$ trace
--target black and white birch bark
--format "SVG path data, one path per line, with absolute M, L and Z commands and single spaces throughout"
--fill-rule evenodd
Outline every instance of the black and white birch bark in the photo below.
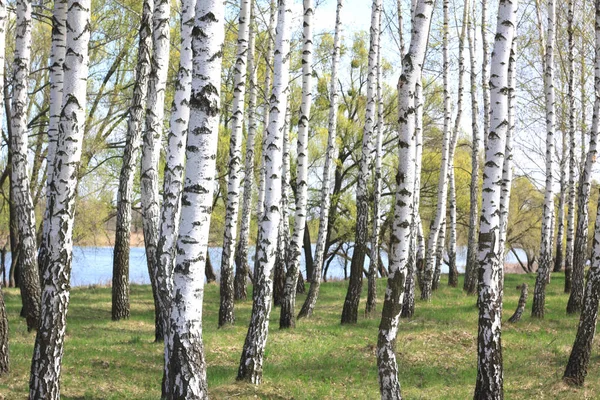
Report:
M 415 106 L 415 95 L 416 85 L 421 76 L 430 28 L 434 2 L 430 0 L 419 0 L 415 8 L 415 17 L 413 21 L 411 42 L 407 53 L 403 59 L 403 70 L 399 85 L 399 163 L 392 235 L 389 274 L 378 337 L 377 350 L 377 361 L 381 399 L 402 399 L 396 358 L 395 345 L 404 294 L 404 289 L 411 238 L 411 225 L 413 216 L 416 167 Z
M 204 276 L 216 173 L 216 159 L 219 125 L 222 51 L 224 40 L 224 4 L 216 0 L 196 1 L 194 25 L 191 31 L 191 42 L 193 58 L 188 135 L 186 149 L 186 166 L 182 193 L 180 222 L 176 250 L 175 267 L 173 271 L 173 293 L 169 316 L 168 359 L 169 379 L 167 385 L 170 399 L 204 399 L 208 397 L 206 374 L 206 363 L 203 350 L 202 331 L 202 312 L 204 288 Z
M 331 197 L 330 193 L 332 182 L 332 177 L 335 167 L 337 128 L 338 104 L 339 99 L 338 80 L 338 67 L 339 69 L 341 34 L 342 29 L 341 18 L 341 13 L 343 6 L 343 0 L 337 0 L 335 30 L 331 66 L 331 72 L 329 92 L 328 141 L 325 157 L 325 161 L 320 196 L 320 204 L 319 227 L 315 251 L 313 276 L 306 278 L 311 280 L 308 294 L 298 315 L 298 319 L 312 316 L 318 296 L 322 277 L 322 269 L 328 229 L 329 213 L 331 202 Z
M 503 374 L 501 333 L 502 295 L 501 285 L 503 262 L 500 252 L 500 232 L 501 220 L 499 207 L 501 197 L 502 171 L 508 126 L 509 90 L 508 69 L 513 39 L 515 34 L 517 1 L 500 0 L 499 5 L 494 49 L 492 55 L 490 82 L 491 92 L 490 127 L 486 148 L 486 160 L 485 164 L 479 239 L 479 257 L 480 267 L 478 271 L 479 300 L 478 345 L 478 369 L 474 399 L 503 399 Z
M 279 0 L 277 29 L 274 58 L 274 82 L 269 109 L 269 121 L 266 138 L 265 171 L 265 187 L 264 212 L 260 219 L 254 279 L 253 304 L 251 319 L 239 365 L 237 379 L 260 385 L 262 378 L 262 368 L 267 337 L 272 300 L 273 283 L 272 278 L 281 214 L 283 147 L 284 135 L 287 135 L 285 124 L 289 87 L 290 27 L 291 10 L 289 0 Z
M 153 0 L 144 0 L 142 10 L 139 33 L 137 61 L 135 73 L 136 78 L 134 84 L 133 95 L 128 113 L 126 140 L 119 180 L 119 186 L 117 196 L 117 204 L 115 242 L 113 253 L 112 300 L 112 319 L 117 320 L 129 317 L 130 312 L 129 295 L 129 276 L 130 234 L 132 217 L 133 185 L 142 133 L 142 121 L 146 103 L 149 75 L 151 67 L 150 61 L 152 50 L 152 26 Z
M 10 145 L 12 153 L 11 176 L 11 194 L 16 213 L 17 227 L 19 241 L 18 254 L 18 260 L 20 276 L 20 285 L 28 331 L 38 329 L 40 321 L 40 279 L 37 260 L 36 227 L 34 207 L 30 191 L 30 182 L 28 162 L 28 135 L 27 120 L 28 98 L 28 79 L 30 70 L 32 35 L 32 5 L 31 0 L 17 0 L 16 5 L 16 20 L 15 33 L 16 41 L 14 54 L 12 83 L 13 91 L 11 110 L 11 136 Z
M 300 261 L 306 224 L 308 193 L 308 137 L 310 114 L 312 102 L 313 46 L 312 22 L 314 11 L 312 0 L 303 0 L 303 7 L 304 12 L 303 23 L 302 76 L 302 100 L 298 125 L 297 149 L 296 184 L 296 205 L 294 223 L 294 230 L 288 252 L 288 268 L 285 281 L 284 296 L 281 307 L 280 322 L 280 328 L 295 328 L 295 307 Z
M 30 388 L 29 399 L 60 399 L 60 378 L 66 328 L 66 319 L 70 293 L 70 278 L 72 259 L 73 242 L 72 238 L 79 168 L 82 151 L 86 117 L 86 95 L 89 59 L 88 54 L 88 47 L 90 36 L 90 0 L 68 0 L 67 35 L 64 67 L 63 106 L 60 116 L 56 148 L 56 155 L 51 184 L 48 189 L 49 203 L 49 224 L 47 253 L 44 262 L 42 277 L 42 303 L 40 326 L 36 338 L 31 367 Z

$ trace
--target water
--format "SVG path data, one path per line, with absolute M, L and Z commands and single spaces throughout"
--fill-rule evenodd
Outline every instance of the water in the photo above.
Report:
M 112 280 L 113 247 L 74 247 L 71 286 L 83 286 L 95 284 L 109 284 Z M 137 284 L 149 284 L 150 282 L 147 268 L 144 248 L 131 248 L 130 257 L 130 282 Z M 346 262 L 349 274 L 350 262 L 352 255 L 351 243 L 344 246 L 346 257 L 338 256 L 332 261 L 327 274 L 327 279 L 339 279 L 344 278 L 344 263 Z M 215 273 L 219 276 L 219 272 L 221 260 L 221 247 L 212 247 L 209 251 Z M 463 273 L 466 257 L 466 247 L 459 247 L 457 254 L 457 265 L 459 272 Z M 516 257 L 510 252 L 506 258 L 506 263 L 517 263 Z M 255 251 L 252 246 L 249 250 L 249 262 L 252 266 Z M 383 263 L 387 266 L 388 262 L 387 252 L 382 251 L 381 255 Z M 304 253 L 302 253 L 301 262 L 301 270 L 305 273 L 305 266 Z M 521 259 L 526 260 L 525 253 L 521 250 L 517 250 Z M 11 253 L 7 253 L 6 265 L 10 267 Z M 442 273 L 448 273 L 448 267 L 444 264 L 442 268 Z M 368 255 L 365 260 L 365 269 L 370 264 Z M 313 256 L 315 249 L 315 245 L 313 245 Z

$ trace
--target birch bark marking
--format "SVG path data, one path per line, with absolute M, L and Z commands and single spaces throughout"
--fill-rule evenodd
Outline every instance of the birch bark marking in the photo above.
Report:
M 373 0 L 372 5 L 368 67 L 367 88 L 367 100 L 365 120 L 362 142 L 362 154 L 358 170 L 356 200 L 357 214 L 356 231 L 352 258 L 349 284 L 343 308 L 341 319 L 341 324 L 353 324 L 357 322 L 359 305 L 362 288 L 362 280 L 368 232 L 368 192 L 369 170 L 371 163 L 371 152 L 373 131 L 375 123 L 376 107 L 375 99 L 376 91 L 376 70 L 377 64 L 379 20 L 381 16 L 382 0 Z
M 552 258 L 552 247 L 553 231 L 552 226 L 554 210 L 553 175 L 553 169 L 555 114 L 554 69 L 554 52 L 555 30 L 556 8 L 554 0 L 548 0 L 548 14 L 544 79 L 546 114 L 546 178 L 540 252 L 539 263 L 533 299 L 532 317 L 544 318 L 545 296 L 546 284 L 550 273 Z
M 62 109 L 62 100 L 64 77 L 63 65 L 65 60 L 66 44 L 67 0 L 56 0 L 54 4 L 52 23 L 52 39 L 49 72 L 50 96 L 48 130 L 48 142 L 46 162 L 47 166 L 47 170 L 46 174 L 47 178 L 46 187 L 49 188 L 51 184 L 52 171 L 56 150 L 56 146 L 60 113 Z M 49 225 L 47 221 L 49 217 L 48 212 L 48 201 L 49 197 L 47 197 L 42 230 L 42 243 L 40 243 L 38 255 L 38 266 L 43 266 L 47 251 L 48 229 Z M 4 49 L 1 49 L 2 57 L 4 57 Z M 4 60 L 2 58 L 1 62 L 3 67 Z
M 469 294 L 475 294 L 477 283 L 478 256 L 477 251 L 477 234 L 478 230 L 477 221 L 479 213 L 479 181 L 480 165 L 479 161 L 480 153 L 480 137 L 478 120 L 479 118 L 479 109 L 477 98 L 476 62 L 475 47 L 475 38 L 476 36 L 474 20 L 475 10 L 475 5 L 473 2 L 473 18 L 469 18 L 468 37 L 470 60 L 470 95 L 471 99 L 472 143 L 470 197 L 470 206 L 467 254 L 463 289 Z
M 328 228 L 329 212 L 331 201 L 330 191 L 332 180 L 332 175 L 335 171 L 335 167 L 337 127 L 337 119 L 339 95 L 338 87 L 337 83 L 340 54 L 341 30 L 342 30 L 341 17 L 341 12 L 343 5 L 343 0 L 337 0 L 335 29 L 332 59 L 331 63 L 332 67 L 330 81 L 329 95 L 328 138 L 320 197 L 320 210 L 318 235 L 315 252 L 314 265 L 314 272 L 312 277 L 307 277 L 310 281 L 309 291 L 297 319 L 305 317 L 311 317 L 317 300 L 322 276 L 322 268 Z
M 64 66 L 63 105 L 59 125 L 56 150 L 55 167 L 49 193 L 49 227 L 46 263 L 42 276 L 42 305 L 40 325 L 36 338 L 31 367 L 30 388 L 29 399 L 60 399 L 60 377 L 66 327 L 66 318 L 69 301 L 69 293 L 73 243 L 72 238 L 75 210 L 75 200 L 77 189 L 77 179 L 82 150 L 86 116 L 86 95 L 89 59 L 88 54 L 88 47 L 90 36 L 90 0 L 68 0 L 67 37 L 67 48 Z
M 221 266 L 220 290 L 219 327 L 228 324 L 233 324 L 235 320 L 234 311 L 234 275 L 233 271 L 239 206 L 241 174 L 241 150 L 244 121 L 246 70 L 247 64 L 249 27 L 251 8 L 250 0 L 241 0 L 239 22 L 238 26 L 237 55 L 234 70 L 233 113 L 230 140 L 228 171 L 227 198 L 226 203 L 225 225 Z
M 255 44 L 254 9 L 255 5 L 253 0 L 251 0 L 251 7 L 249 27 L 248 46 L 248 57 L 247 66 L 249 73 L 248 84 L 249 88 L 248 109 L 248 127 L 247 132 L 244 171 L 244 182 L 240 229 L 239 240 L 237 245 L 235 258 L 236 262 L 236 271 L 234 281 L 234 300 L 245 300 L 247 296 L 246 290 L 247 286 L 247 276 L 250 271 L 248 259 L 249 232 L 251 219 L 252 191 L 254 184 L 254 173 L 255 143 L 257 128 L 256 112 L 257 92 L 257 86 L 256 84 L 258 68 L 255 64 Z
M 146 256 L 153 294 L 155 310 L 155 341 L 162 341 L 164 317 L 158 300 L 157 285 L 157 251 L 160 210 L 159 202 L 158 173 L 163 125 L 165 95 L 170 46 L 170 0 L 155 0 L 155 6 L 152 18 L 153 29 L 152 33 L 153 51 L 148 86 L 145 128 L 142 139 L 141 173 L 140 178 L 143 228 Z
M 40 317 L 40 280 L 37 261 L 36 227 L 34 207 L 30 191 L 30 181 L 28 169 L 28 142 L 27 125 L 28 79 L 30 68 L 32 32 L 32 13 L 30 0 L 17 0 L 16 5 L 16 41 L 13 65 L 13 93 L 11 109 L 12 117 L 10 121 L 12 130 L 10 145 L 12 152 L 11 181 L 11 190 L 16 212 L 19 242 L 20 284 L 21 292 L 24 299 L 24 309 L 26 316 L 28 331 L 38 329 Z
M 564 292 L 569 293 L 571 289 L 571 280 L 574 252 L 575 207 L 576 193 L 576 162 L 575 149 L 576 145 L 575 138 L 575 105 L 574 82 L 574 39 L 573 30 L 574 8 L 574 0 L 568 0 L 568 55 L 569 69 L 568 73 L 569 123 L 568 127 L 569 133 L 569 177 L 567 203 L 568 208 L 567 217 L 566 251 L 565 258 L 565 285 Z
M 284 296 L 281 309 L 280 320 L 280 328 L 295 328 L 295 310 L 296 292 L 306 219 L 308 194 L 308 137 L 310 114 L 312 102 L 313 47 L 312 22 L 314 12 L 312 0 L 303 0 L 304 11 L 303 28 L 302 75 L 302 100 L 298 125 L 297 154 L 296 181 L 296 206 L 294 224 L 294 230 L 288 253 L 288 267 L 284 290 Z
M 273 282 L 271 278 L 275 261 L 274 256 L 276 249 L 279 225 L 281 214 L 281 184 L 283 136 L 287 134 L 285 130 L 285 121 L 289 88 L 290 27 L 289 22 L 291 15 L 289 0 L 279 0 L 278 7 L 278 17 L 274 61 L 274 82 L 269 113 L 269 122 L 266 139 L 267 144 L 265 158 L 265 193 L 264 214 L 259 222 L 259 231 L 254 279 L 253 305 L 251 319 L 239 365 L 237 379 L 247 381 L 256 384 L 260 384 L 262 377 L 262 367 L 268 331 L 269 319 L 272 302 Z
M 224 38 L 224 5 L 220 0 L 196 1 L 194 26 L 191 33 L 193 58 L 188 137 L 186 148 L 186 168 L 182 194 L 180 224 L 176 248 L 176 259 L 173 274 L 173 292 L 169 320 L 170 329 L 167 341 L 172 347 L 169 356 L 169 399 L 203 399 L 208 397 L 206 375 L 206 364 L 204 356 L 202 336 L 202 306 L 204 290 L 204 276 L 216 170 L 216 156 L 220 108 L 222 49 Z
M 158 297 L 165 321 L 163 323 L 165 342 L 165 350 L 162 392 L 162 398 L 168 398 L 170 377 L 169 362 L 173 347 L 172 337 L 169 333 L 170 329 L 170 309 L 172 300 L 173 280 L 173 273 L 175 258 L 175 246 L 178 235 L 181 210 L 181 199 L 185 167 L 186 147 L 189 121 L 190 117 L 190 101 L 192 77 L 192 30 L 194 26 L 195 0 L 183 0 L 181 6 L 181 32 L 180 59 L 170 120 L 170 129 L 167 141 L 167 151 L 164 170 L 163 201 L 161 208 L 160 233 L 157 249 L 157 281 Z
M 430 28 L 434 2 L 430 0 L 419 0 L 415 9 L 411 41 L 408 52 L 403 59 L 403 71 L 399 85 L 399 163 L 396 194 L 388 281 L 379 330 L 377 348 L 377 360 L 381 398 L 385 400 L 392 399 L 401 399 L 401 389 L 398 377 L 398 368 L 395 351 L 395 344 L 404 294 L 404 288 L 411 237 L 411 227 L 413 214 L 416 167 L 415 106 L 415 93 L 417 81 L 421 75 Z
M 142 14 L 140 24 L 138 49 L 135 80 L 132 98 L 128 113 L 126 142 L 120 174 L 117 198 L 117 210 L 115 242 L 113 253 L 112 302 L 112 319 L 117 320 L 129 317 L 130 310 L 129 297 L 129 272 L 130 238 L 132 211 L 134 171 L 137 163 L 142 131 L 142 121 L 147 95 L 148 80 L 151 67 L 150 62 L 152 47 L 152 26 L 151 21 L 154 5 L 154 0 L 145 0 L 142 6 Z
M 481 76 L 482 82 L 481 86 L 483 95 L 483 139 L 484 149 L 487 149 L 488 134 L 490 131 L 490 77 L 488 67 L 490 62 L 489 53 L 489 48 L 487 32 L 488 6 L 487 0 L 481 0 L 481 25 L 482 47 L 482 57 Z
M 478 369 L 474 399 L 503 399 L 503 378 L 501 332 L 501 300 L 502 256 L 500 252 L 500 212 L 499 208 L 501 196 L 502 171 L 509 117 L 508 68 L 516 24 L 517 0 L 500 0 L 498 12 L 496 38 L 492 55 L 490 84 L 491 90 L 491 104 L 495 105 L 490 110 L 490 128 L 487 141 L 479 240 L 479 257 L 480 267 L 478 271 L 479 299 L 478 358 Z
M 449 15 L 448 14 L 448 0 L 443 0 L 444 17 L 443 30 L 443 66 L 444 108 L 444 128 L 442 149 L 441 168 L 438 181 L 436 214 L 430 225 L 430 231 L 428 239 L 423 282 L 423 289 L 421 293 L 421 299 L 429 301 L 432 295 L 432 291 L 436 285 L 439 274 L 435 274 L 436 264 L 436 252 L 441 228 L 446 217 L 448 186 L 448 181 L 449 159 L 451 143 L 451 128 L 450 126 L 451 120 L 449 86 L 448 77 L 449 77 L 448 30 Z
M 375 127 L 376 138 L 375 149 L 375 157 L 373 183 L 373 228 L 371 238 L 371 246 L 369 258 L 368 292 L 365 313 L 367 317 L 375 312 L 377 300 L 377 289 L 376 285 L 377 271 L 379 260 L 379 239 L 381 220 L 379 205 L 381 197 L 382 184 L 381 180 L 383 131 L 384 117 L 383 103 L 382 82 L 381 46 L 382 18 L 380 18 L 379 23 L 377 39 L 377 72 L 376 91 L 377 113 L 377 123 Z

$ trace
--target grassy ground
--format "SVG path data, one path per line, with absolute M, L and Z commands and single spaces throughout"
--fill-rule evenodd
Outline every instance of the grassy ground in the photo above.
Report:
M 218 287 L 210 284 L 205 291 L 204 334 L 210 395 L 214 399 L 238 398 L 295 399 L 376 399 L 378 395 L 375 353 L 378 319 L 361 319 L 356 326 L 340 326 L 339 320 L 346 288 L 346 281 L 323 284 L 314 319 L 300 321 L 296 330 L 281 332 L 278 328 L 279 309 L 273 310 L 264 366 L 264 383 L 259 387 L 235 382 L 235 377 L 251 309 L 250 300 L 236 305 L 237 324 L 232 327 L 217 330 L 218 304 Z M 132 319 L 115 323 L 110 320 L 110 288 L 80 288 L 72 291 L 62 376 L 62 394 L 64 399 L 159 399 L 160 393 L 162 346 L 153 342 L 152 290 L 146 286 L 132 286 Z M 476 341 L 477 317 L 474 298 L 466 296 L 460 289 L 449 289 L 444 283 L 430 304 L 418 302 L 415 319 L 401 322 L 397 348 L 403 394 L 408 399 L 465 399 L 471 397 L 476 375 Z M 595 398 L 600 391 L 600 358 L 595 345 L 586 387 L 575 390 L 563 384 L 560 379 L 572 345 L 579 317 L 565 315 L 567 296 L 562 293 L 563 276 L 556 276 L 548 288 L 546 320 L 530 319 L 530 300 L 523 320 L 516 325 L 504 324 L 503 331 L 506 399 L 572 399 Z M 11 374 L 0 379 L 0 399 L 25 399 L 34 335 L 27 333 L 24 321 L 19 318 L 20 299 L 16 290 L 8 289 L 6 295 L 10 324 Z M 504 320 L 508 319 L 516 307 L 519 293 L 515 286 L 527 281 L 532 295 L 535 276 L 507 275 Z M 381 299 L 386 281 L 380 280 L 378 289 Z

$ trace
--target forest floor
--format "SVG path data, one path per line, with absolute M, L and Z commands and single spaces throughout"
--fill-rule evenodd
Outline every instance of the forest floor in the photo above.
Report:
M 379 317 L 368 319 L 361 317 L 355 326 L 342 326 L 338 323 L 348 282 L 323 283 L 314 316 L 311 320 L 300 320 L 295 330 L 279 331 L 279 308 L 273 310 L 264 366 L 264 383 L 259 386 L 236 382 L 235 377 L 251 311 L 251 300 L 236 304 L 236 325 L 217 330 L 219 299 L 217 285 L 208 285 L 204 300 L 204 344 L 208 366 L 209 393 L 212 399 L 245 398 L 274 399 L 375 399 L 379 397 L 375 354 Z M 163 345 L 153 343 L 152 293 L 149 286 L 131 286 L 131 319 L 118 322 L 111 321 L 111 288 L 73 288 L 69 312 L 61 388 L 63 399 L 159 399 L 162 373 Z M 397 342 L 397 349 L 403 395 L 407 399 L 472 399 L 476 373 L 476 348 L 477 314 L 474 297 L 466 296 L 460 288 L 447 288 L 445 275 L 441 287 L 430 303 L 417 302 L 415 318 L 401 321 Z M 525 281 L 530 285 L 530 297 L 522 321 L 516 324 L 503 323 L 505 398 L 510 399 L 573 399 L 596 398 L 600 392 L 600 351 L 595 344 L 585 388 L 572 388 L 562 383 L 561 378 L 576 332 L 578 316 L 566 316 L 565 309 L 568 296 L 563 293 L 564 275 L 556 274 L 548 287 L 546 319 L 531 319 L 530 313 L 535 275 L 506 275 L 504 322 L 513 314 L 520 293 L 515 287 Z M 10 343 L 11 373 L 0 379 L 0 399 L 26 399 L 34 335 L 27 332 L 24 320 L 19 318 L 20 300 L 17 289 L 7 289 L 5 293 L 10 323 Z M 378 283 L 379 313 L 386 282 L 381 279 Z M 298 309 L 304 299 L 300 294 Z

